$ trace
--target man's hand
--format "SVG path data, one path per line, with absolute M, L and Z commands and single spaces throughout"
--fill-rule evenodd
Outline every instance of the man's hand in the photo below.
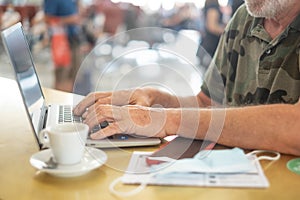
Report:
M 104 105 L 100 103 L 96 103 L 91 106 L 86 110 L 82 116 L 85 120 L 83 121 L 91 128 L 103 122 L 107 121 L 109 124 L 108 126 L 91 135 L 91 139 L 100 139 L 119 133 L 136 134 L 149 137 L 163 137 L 167 136 L 166 129 L 165 131 L 167 117 L 166 114 L 166 110 L 162 108 L 152 108 L 140 106 L 122 106 Z
M 124 90 L 112 92 L 99 92 L 91 93 L 84 98 L 74 109 L 73 111 L 75 115 L 77 115 L 81 116 L 89 107 L 94 105 L 95 104 L 99 105 L 104 104 L 116 105 L 120 106 L 127 105 L 136 105 L 147 106 L 151 106 L 151 98 L 149 94 L 150 89 L 142 89 L 138 88 L 136 89 Z

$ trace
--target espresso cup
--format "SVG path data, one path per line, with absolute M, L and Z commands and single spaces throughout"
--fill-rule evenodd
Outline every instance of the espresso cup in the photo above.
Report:
M 39 134 L 39 138 L 42 143 L 50 147 L 52 151 L 55 160 L 58 164 L 67 165 L 72 165 L 80 162 L 83 156 L 87 138 L 88 134 L 89 128 L 86 124 L 80 123 L 67 123 L 63 124 L 59 124 L 48 127 L 42 130 Z

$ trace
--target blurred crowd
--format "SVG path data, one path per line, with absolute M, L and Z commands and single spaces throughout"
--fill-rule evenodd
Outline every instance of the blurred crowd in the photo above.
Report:
M 168 9 L 161 7 L 155 11 L 146 10 L 140 6 L 134 5 L 130 3 L 119 2 L 108 0 L 94 0 L 88 1 L 80 0 L 76 1 L 70 0 L 69 2 L 76 2 L 76 12 L 69 15 L 76 14 L 76 18 L 65 20 L 64 25 L 75 24 L 80 29 L 79 33 L 78 50 L 83 54 L 90 51 L 97 43 L 120 32 L 137 28 L 146 27 L 159 27 L 171 29 L 175 31 L 188 30 L 194 30 L 199 36 L 199 44 L 204 45 L 201 41 L 209 41 L 216 44 L 219 36 L 222 32 L 226 24 L 239 5 L 243 3 L 243 0 L 203 0 L 203 5 L 196 4 L 191 1 L 184 3 L 181 1 L 173 5 L 172 9 Z M 46 48 L 50 46 L 53 32 L 53 20 L 54 14 L 49 11 L 46 6 L 54 4 L 54 0 L 48 4 L 46 0 L 39 4 L 17 3 L 20 1 L 6 0 L 2 0 L 0 7 L 0 28 L 4 29 L 18 22 L 22 22 L 25 31 L 27 35 L 30 47 L 33 52 L 37 52 L 42 48 Z M 55 88 L 67 91 L 71 90 L 70 87 L 65 87 L 66 83 L 62 86 L 56 85 Z M 56 80 L 59 81 L 59 74 L 63 73 L 58 70 Z M 69 65 L 79 65 L 71 62 Z M 68 15 L 62 14 L 64 19 Z M 212 51 L 209 56 L 214 56 Z M 62 68 L 62 66 L 56 66 L 56 68 Z M 194 54 L 199 54 L 199 50 Z M 207 65 L 203 61 L 202 65 Z M 199 59 L 205 59 L 200 56 Z M 71 79 L 70 85 L 73 84 Z
M 160 9 L 156 12 L 148 13 L 139 7 L 129 3 L 114 3 L 110 0 L 94 0 L 88 4 L 79 1 L 79 14 L 81 18 L 81 23 L 86 39 L 92 45 L 102 38 L 108 35 L 113 35 L 120 31 L 143 27 L 160 27 L 169 28 L 178 31 L 185 29 L 204 31 L 204 11 L 202 7 L 198 7 L 193 3 L 178 3 L 170 10 Z M 30 4 L 32 5 L 19 5 L 21 4 L 14 5 L 13 0 L 5 0 L 0 6 L 0 27 L 3 29 L 19 21 L 23 22 L 23 26 L 28 30 L 34 39 L 45 39 L 44 44 L 46 44 L 47 36 L 47 30 L 44 18 L 44 13 L 43 4 L 39 5 Z M 241 0 L 228 0 L 226 4 L 221 5 L 223 17 L 222 21 L 226 23 L 233 12 L 237 8 L 235 7 L 244 1 Z M 241 2 L 236 5 L 235 2 Z

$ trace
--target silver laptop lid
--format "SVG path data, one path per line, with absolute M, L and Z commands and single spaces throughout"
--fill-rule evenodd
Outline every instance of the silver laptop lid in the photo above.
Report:
M 23 100 L 25 106 L 33 129 L 38 143 L 41 149 L 41 145 L 36 134 L 41 130 L 44 119 L 45 103 L 44 96 L 42 92 L 39 80 L 36 73 L 32 57 L 27 40 L 22 27 L 22 23 L 18 23 L 4 30 L 1 34 L 4 46 L 12 64 L 15 72 L 15 75 Z

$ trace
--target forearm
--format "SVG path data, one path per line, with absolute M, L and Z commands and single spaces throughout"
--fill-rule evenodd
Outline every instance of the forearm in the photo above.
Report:
M 65 25 L 66 24 L 78 24 L 80 23 L 80 19 L 78 15 L 76 14 L 72 15 L 63 17 L 54 16 L 50 15 L 45 15 L 45 19 L 46 23 L 51 24 L 54 20 L 57 23 Z
M 61 22 L 64 24 L 80 24 L 81 20 L 78 14 L 73 14 L 75 15 L 72 15 L 64 17 L 61 18 Z
M 223 33 L 225 26 L 219 24 L 219 14 L 217 10 L 215 9 L 209 9 L 207 14 L 207 18 L 206 25 L 208 31 L 215 34 L 216 35 L 221 35 Z
M 257 106 L 239 108 L 217 109 L 168 109 L 167 114 L 167 118 L 165 130 L 167 135 L 176 134 L 186 137 L 211 140 L 223 145 L 248 149 L 267 149 L 295 155 L 300 155 L 300 148 L 299 144 L 300 140 L 300 135 L 298 132 L 300 129 L 300 119 L 299 104 L 294 105 L 279 105 Z
M 300 119 L 299 104 L 297 103 L 296 105 L 280 104 L 256 106 L 232 109 L 228 109 L 226 112 L 225 122 L 221 136 L 219 140 L 221 144 L 232 146 L 238 146 L 249 149 L 267 149 L 290 154 L 300 155 L 300 148 L 299 144 L 300 140 L 300 133 L 299 135 L 300 125 L 299 121 Z
M 214 24 L 216 25 L 210 25 L 208 28 L 208 29 L 210 32 L 215 34 L 216 35 L 221 35 L 224 31 L 225 27 L 219 24 Z

